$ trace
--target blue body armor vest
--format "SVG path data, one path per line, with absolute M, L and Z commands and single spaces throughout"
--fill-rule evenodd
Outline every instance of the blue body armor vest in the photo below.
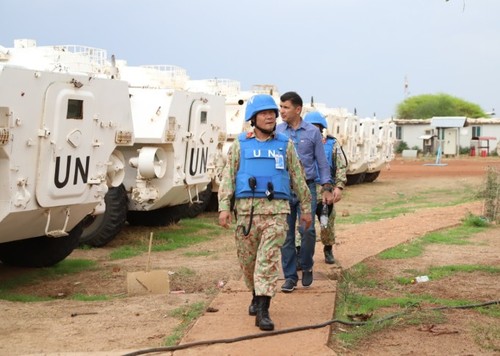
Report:
M 324 145 L 325 152 L 328 163 L 329 163 L 332 181 L 335 185 L 335 175 L 336 167 L 334 166 L 333 155 L 333 148 L 336 141 L 336 139 L 330 136 L 327 136 Z M 319 170 L 316 162 L 316 169 L 318 173 L 315 182 L 319 184 L 320 181 L 319 176 Z
M 286 166 L 286 151 L 289 139 L 284 134 L 276 134 L 276 138 L 272 140 L 261 142 L 253 138 L 247 138 L 246 133 L 242 133 L 238 137 L 240 143 L 241 151 L 239 168 L 236 177 L 235 199 L 254 197 L 259 198 L 266 198 L 272 191 L 274 199 L 288 199 L 291 197 L 290 188 L 290 180 L 289 173 Z M 248 181 L 252 176 L 256 181 L 255 191 L 252 190 Z

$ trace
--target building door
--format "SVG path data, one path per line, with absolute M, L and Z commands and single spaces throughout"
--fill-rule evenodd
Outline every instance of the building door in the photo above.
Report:
M 448 155 L 456 155 L 457 153 L 457 129 L 455 128 L 446 128 L 448 129 L 444 129 L 444 141 L 443 154 Z

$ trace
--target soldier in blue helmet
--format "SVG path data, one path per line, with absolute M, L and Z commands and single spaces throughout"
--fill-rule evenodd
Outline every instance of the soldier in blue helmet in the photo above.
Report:
M 321 228 L 320 236 L 323 244 L 325 263 L 330 264 L 334 264 L 333 246 L 335 243 L 335 220 L 336 214 L 334 204 L 341 200 L 342 196 L 342 192 L 346 185 L 347 181 L 346 173 L 347 169 L 347 159 L 341 146 L 335 137 L 325 134 L 323 141 L 326 156 L 330 166 L 332 180 L 334 188 L 333 191 L 334 199 L 333 203 L 328 205 L 328 222 L 326 227 Z M 306 114 L 304 120 L 316 126 L 322 132 L 328 128 L 326 119 L 319 111 L 314 111 Z M 315 212 L 319 221 L 323 208 L 323 203 L 319 201 Z M 319 183 L 319 178 L 316 182 Z
M 251 97 L 246 106 L 245 120 L 251 122 L 252 130 L 240 134 L 229 150 L 218 193 L 219 205 L 219 224 L 227 229 L 231 223 L 231 197 L 235 198 L 236 231 L 235 236 L 238 258 L 247 287 L 252 291 L 252 299 L 248 311 L 249 315 L 256 315 L 255 324 L 262 330 L 274 330 L 274 324 L 269 315 L 270 300 L 275 294 L 279 275 L 280 249 L 285 240 L 287 228 L 287 216 L 290 212 L 289 201 L 292 187 L 299 198 L 303 213 L 300 221 L 308 228 L 312 223 L 311 208 L 311 197 L 306 181 L 304 171 L 293 144 L 286 136 L 275 132 L 278 108 L 272 96 L 261 94 Z

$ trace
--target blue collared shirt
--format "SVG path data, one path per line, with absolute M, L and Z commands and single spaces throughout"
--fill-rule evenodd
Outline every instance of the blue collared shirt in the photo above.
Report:
M 317 127 L 310 123 L 301 120 L 300 126 L 295 130 L 285 122 L 283 122 L 277 125 L 276 132 L 285 134 L 287 136 L 293 141 L 298 155 L 304 168 L 307 181 L 308 180 L 315 180 L 317 176 L 316 163 L 318 163 L 320 184 L 332 183 L 329 164 L 328 164 L 322 141 L 322 136 Z

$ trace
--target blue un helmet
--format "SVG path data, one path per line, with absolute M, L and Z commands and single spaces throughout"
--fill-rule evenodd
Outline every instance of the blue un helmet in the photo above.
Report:
M 259 94 L 253 96 L 248 100 L 245 113 L 245 121 L 248 121 L 255 115 L 259 112 L 266 110 L 274 110 L 277 118 L 279 115 L 279 109 L 272 96 L 265 94 Z
M 317 111 L 312 111 L 314 112 L 308 112 L 305 116 L 303 120 L 312 124 L 317 124 L 322 125 L 323 128 L 327 129 L 327 123 L 326 119 L 321 113 Z

